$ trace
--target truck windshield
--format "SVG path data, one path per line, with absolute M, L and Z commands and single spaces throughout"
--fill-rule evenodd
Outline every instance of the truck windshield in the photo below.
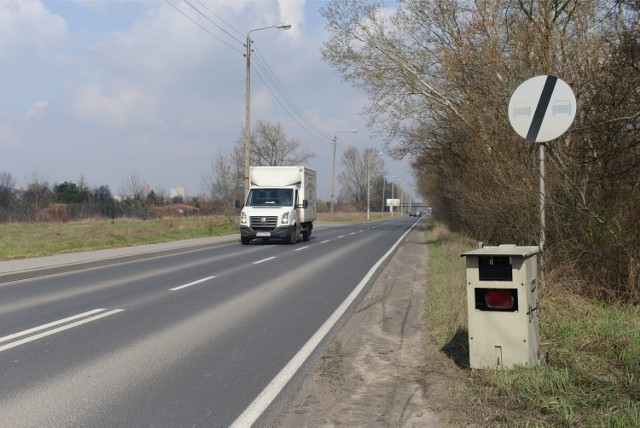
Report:
M 292 206 L 293 202 L 293 189 L 274 189 L 262 188 L 260 189 L 251 189 L 248 196 L 246 205 L 249 206 Z

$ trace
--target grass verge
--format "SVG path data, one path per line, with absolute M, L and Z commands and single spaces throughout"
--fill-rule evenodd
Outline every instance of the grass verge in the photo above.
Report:
M 238 233 L 238 218 L 222 216 L 195 216 L 191 217 L 166 217 L 161 219 L 141 220 L 131 219 L 103 220 L 91 220 L 63 223 L 22 223 L 0 224 L 0 260 L 24 258 L 83 251 L 148 244 L 178 240 Z M 352 213 L 336 212 L 333 221 L 354 223 L 367 221 L 367 213 L 357 212 Z M 370 213 L 370 220 L 389 217 L 389 213 Z M 330 221 L 330 213 L 320 213 L 317 221 Z
M 64 253 L 146 244 L 201 237 L 222 235 L 237 232 L 237 224 L 226 217 L 208 216 L 210 217 L 184 217 L 143 220 L 120 219 L 112 221 L 104 220 L 97 220 L 63 223 L 17 223 L 0 225 L 0 260 L 32 257 Z
M 431 223 L 427 235 L 428 255 L 425 322 L 429 346 L 426 352 L 425 385 L 439 385 L 440 393 L 433 406 L 447 415 L 448 422 L 454 425 L 491 426 L 590 426 L 623 427 L 640 426 L 640 307 L 618 306 L 589 300 L 574 294 L 570 285 L 553 279 L 553 275 L 547 275 L 545 287 L 540 293 L 540 344 L 550 351 L 550 364 L 507 370 L 469 370 L 464 259 L 459 254 L 475 247 L 475 243 L 466 238 L 449 232 L 443 226 Z

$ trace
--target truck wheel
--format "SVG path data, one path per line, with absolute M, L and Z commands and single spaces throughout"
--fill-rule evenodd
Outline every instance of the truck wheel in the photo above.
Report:
M 306 230 L 302 231 L 302 235 L 303 241 L 308 241 L 310 240 L 311 232 L 309 229 L 304 229 Z
M 300 230 L 296 225 L 293 230 L 290 236 L 289 242 L 290 244 L 294 244 L 298 241 L 299 233 L 300 235 Z
M 247 237 L 241 237 L 241 243 L 244 245 L 248 245 L 250 243 L 250 239 Z

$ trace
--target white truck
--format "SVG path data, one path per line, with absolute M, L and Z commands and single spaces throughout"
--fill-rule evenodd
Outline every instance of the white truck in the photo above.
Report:
M 316 171 L 302 166 L 251 166 L 249 175 L 250 185 L 249 192 L 240 216 L 240 234 L 242 244 L 247 245 L 255 238 L 264 240 L 275 239 L 285 240 L 292 244 L 296 243 L 301 233 L 304 241 L 310 240 L 313 227 L 313 222 L 316 218 Z M 237 207 L 240 208 L 239 200 Z

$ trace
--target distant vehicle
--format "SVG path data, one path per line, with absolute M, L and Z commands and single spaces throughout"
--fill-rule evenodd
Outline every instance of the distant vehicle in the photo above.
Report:
M 249 175 L 251 187 L 241 213 L 240 224 L 241 243 L 245 245 L 257 238 L 266 241 L 270 239 L 281 239 L 295 245 L 301 233 L 303 241 L 309 241 L 312 232 L 313 222 L 316 218 L 316 171 L 302 166 L 251 166 Z M 241 208 L 240 201 L 236 201 L 236 207 Z
M 409 215 L 411 216 L 420 217 L 422 216 L 422 212 L 420 211 L 411 211 Z

